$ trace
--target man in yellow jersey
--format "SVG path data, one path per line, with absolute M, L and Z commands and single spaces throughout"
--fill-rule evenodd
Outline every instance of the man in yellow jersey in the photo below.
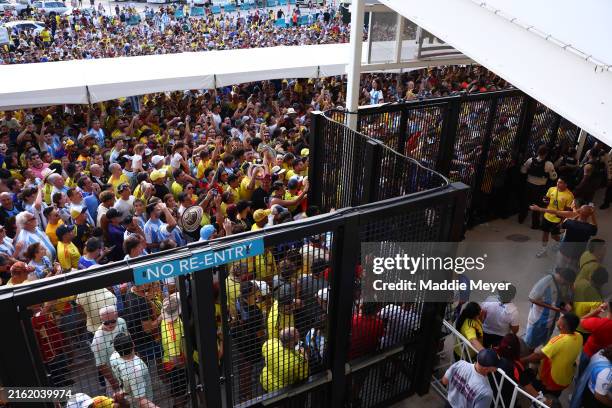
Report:
M 552 338 L 542 349 L 522 358 L 521 363 L 526 364 L 542 360 L 539 373 L 539 379 L 541 387 L 535 386 L 545 394 L 550 394 L 558 397 L 571 383 L 575 372 L 576 360 L 582 349 L 583 341 L 582 337 L 576 330 L 580 321 L 576 315 L 571 313 L 566 313 L 558 320 L 557 325 L 560 332 L 558 336 Z
M 569 210 L 574 199 L 573 194 L 568 190 L 566 182 L 563 179 L 559 178 L 555 187 L 550 187 L 543 201 L 548 202 L 547 209 L 561 211 Z M 542 249 L 535 255 L 539 258 L 547 255 L 547 247 L 550 235 L 557 243 L 560 239 L 561 218 L 554 214 L 545 213 L 543 218 L 542 227 Z

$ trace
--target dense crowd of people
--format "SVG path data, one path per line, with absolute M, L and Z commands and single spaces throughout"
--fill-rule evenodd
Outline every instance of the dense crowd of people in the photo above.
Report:
M 302 25 L 293 24 L 294 17 L 298 17 L 301 12 L 296 8 L 291 14 L 285 9 L 259 9 L 247 12 L 216 14 L 209 13 L 203 17 L 178 16 L 177 7 L 169 6 L 155 10 L 147 8 L 141 15 L 134 8 L 117 6 L 115 10 L 104 13 L 99 2 L 100 11 L 81 12 L 77 9 L 70 15 L 46 15 L 33 12 L 31 19 L 44 23 L 45 28 L 37 33 L 27 30 L 12 30 L 10 44 L 0 47 L 0 64 L 28 63 L 66 60 L 116 57 L 261 47 L 338 43 L 348 42 L 349 27 L 342 22 L 342 16 L 330 8 L 323 8 L 307 13 L 308 24 Z M 0 16 L 0 23 L 23 19 L 21 15 Z M 276 26 L 277 19 L 289 19 L 288 27 Z

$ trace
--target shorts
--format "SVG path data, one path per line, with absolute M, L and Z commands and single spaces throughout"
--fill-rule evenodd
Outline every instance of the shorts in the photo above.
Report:
M 542 231 L 547 232 L 551 234 L 556 236 L 560 235 L 560 229 L 561 223 L 554 223 L 550 221 L 543 217 L 541 227 Z

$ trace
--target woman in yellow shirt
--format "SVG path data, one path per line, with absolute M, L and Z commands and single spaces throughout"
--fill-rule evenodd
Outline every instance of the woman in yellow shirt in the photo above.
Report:
M 57 228 L 56 233 L 58 239 L 57 252 L 58 260 L 61 266 L 64 271 L 69 271 L 72 269 L 78 269 L 78 262 L 81 255 L 78 249 L 72 241 L 74 237 L 74 228 L 66 225 L 62 225 Z
M 474 359 L 478 351 L 484 348 L 483 345 L 483 328 L 482 324 L 483 318 L 483 312 L 479 304 L 475 302 L 468 302 L 463 308 L 455 326 L 462 336 L 464 336 L 476 350 L 476 352 L 470 349 L 467 352 L 467 356 L 464 353 L 463 357 L 469 357 L 470 359 Z M 461 344 L 458 343 L 454 349 L 454 356 L 456 361 L 462 360 L 461 348 Z

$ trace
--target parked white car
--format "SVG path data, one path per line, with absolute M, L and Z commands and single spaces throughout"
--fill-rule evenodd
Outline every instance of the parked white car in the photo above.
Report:
M 16 20 L 18 21 L 13 21 L 5 23 L 1 26 L 7 29 L 9 33 L 13 32 L 15 30 L 19 32 L 26 30 L 31 30 L 35 33 L 38 33 L 44 29 L 45 25 L 43 22 L 28 20 Z
M 70 9 L 61 1 L 52 1 L 40 0 L 36 1 L 28 0 L 18 0 L 16 7 L 18 13 L 22 12 L 26 9 L 28 5 L 33 9 L 37 9 L 43 13 L 46 14 L 54 13 L 60 15 L 64 13 Z

